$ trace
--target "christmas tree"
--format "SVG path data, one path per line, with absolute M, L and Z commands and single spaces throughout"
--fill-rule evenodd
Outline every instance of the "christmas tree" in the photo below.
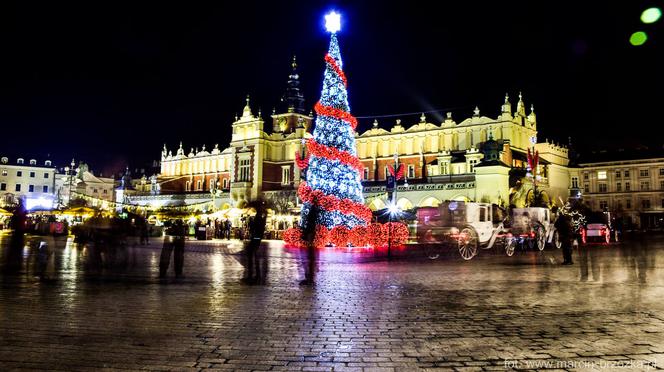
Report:
M 313 137 L 306 142 L 309 158 L 308 166 L 306 170 L 306 181 L 300 185 L 299 195 L 304 204 L 301 214 L 301 221 L 306 222 L 308 214 L 315 203 L 318 207 L 317 224 L 330 229 L 336 226 L 344 226 L 349 229 L 359 225 L 365 225 L 371 220 L 371 212 L 364 204 L 360 175 L 363 166 L 356 155 L 355 132 L 357 121 L 350 113 L 347 94 L 347 82 L 344 72 L 336 31 L 338 31 L 339 19 L 336 12 L 326 16 L 328 30 L 332 33 L 328 53 L 325 57 L 326 67 L 324 74 L 323 88 L 319 102 L 315 106 L 316 117 Z
M 343 70 L 343 65 L 336 33 L 340 28 L 339 14 L 332 13 L 326 16 L 326 26 L 331 35 L 328 52 L 325 57 L 326 66 L 321 96 L 314 108 L 317 115 L 313 135 L 306 143 L 307 157 L 298 156 L 296 162 L 305 174 L 305 180 L 299 185 L 298 194 L 303 204 L 301 212 L 300 229 L 289 230 L 283 237 L 288 244 L 296 244 L 301 240 L 301 230 L 314 230 L 308 224 L 315 223 L 316 238 L 315 245 L 322 246 L 331 243 L 337 246 L 356 245 L 363 245 L 369 240 L 362 240 L 366 236 L 371 235 L 369 231 L 378 231 L 374 234 L 382 235 L 382 227 L 377 224 L 372 229 L 367 227 L 372 217 L 371 210 L 365 206 L 360 176 L 363 166 L 356 154 L 355 129 L 358 121 L 350 113 L 347 91 L 347 80 Z M 314 213 L 316 218 L 310 218 L 310 213 Z M 378 236 L 374 241 L 383 241 Z

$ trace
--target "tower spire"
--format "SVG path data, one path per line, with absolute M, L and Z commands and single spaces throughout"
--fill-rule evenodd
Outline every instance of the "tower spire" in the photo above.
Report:
M 501 112 L 505 114 L 510 114 L 511 116 L 511 104 L 509 100 L 509 96 L 508 93 L 506 93 L 504 103 L 501 108 Z
M 525 106 L 525 104 L 522 98 L 522 94 L 523 93 L 519 92 L 519 99 L 517 105 L 517 114 L 521 115 L 522 117 L 526 117 Z
M 297 63 L 296 56 L 293 55 L 291 66 L 292 69 L 288 79 L 287 88 L 281 101 L 286 103 L 285 104 L 287 112 L 294 112 L 302 114 L 306 114 L 306 111 L 304 107 L 304 97 L 300 89 L 299 75 L 297 71 Z
M 252 114 L 250 104 L 250 96 L 251 95 L 247 94 L 246 99 L 246 104 L 243 110 L 243 111 L 242 119 L 250 119 L 252 118 Z

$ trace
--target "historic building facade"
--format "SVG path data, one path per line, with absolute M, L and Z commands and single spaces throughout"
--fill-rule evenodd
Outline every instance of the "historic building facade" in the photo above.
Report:
M 71 200 L 80 199 L 85 200 L 87 205 L 94 207 L 104 207 L 109 204 L 104 202 L 112 202 L 115 198 L 114 187 L 115 189 L 115 179 L 92 174 L 87 164 L 81 162 L 77 165 L 72 159 L 71 167 L 65 167 L 62 173 L 55 174 L 55 198 L 57 207 L 63 207 L 69 205 Z
M 375 210 L 384 208 L 386 204 L 386 178 L 388 166 L 394 164 L 395 157 L 404 165 L 405 181 L 397 186 L 398 204 L 403 210 L 421 206 L 434 206 L 445 200 L 467 200 L 519 205 L 527 201 L 533 182 L 526 162 L 528 150 L 538 151 L 540 159 L 536 186 L 554 202 L 569 197 L 568 148 L 543 141 L 537 142 L 537 119 L 533 109 L 527 114 L 524 99 L 520 93 L 514 111 L 507 95 L 496 118 L 481 115 L 476 107 L 471 116 L 457 123 L 449 112 L 442 123 L 433 123 L 423 114 L 418 122 L 406 126 L 399 120 L 388 130 L 381 128 L 376 121 L 369 130 L 356 134 L 357 153 L 364 166 L 363 185 L 368 207 Z M 299 78 L 294 61 L 284 100 L 286 105 L 281 113 L 272 112 L 270 128 L 266 128 L 260 111 L 255 116 L 248 96 L 241 116 L 232 123 L 232 138 L 229 146 L 222 149 L 217 145 L 209 152 L 205 146 L 185 152 L 182 144 L 173 152 L 165 146 L 161 155 L 161 173 L 157 179 L 159 195 L 136 194 L 131 197 L 131 203 L 160 205 L 196 204 L 203 200 L 214 201 L 216 208 L 242 207 L 247 201 L 261 196 L 269 200 L 279 214 L 296 214 L 298 206 L 296 192 L 301 176 L 295 161 L 296 154 L 305 152 L 304 140 L 310 136 L 313 117 L 304 107 L 304 99 L 299 90 Z
M 8 157 L 0 157 L 0 205 L 5 206 L 11 206 L 16 204 L 21 197 L 25 202 L 28 208 L 38 207 L 48 209 L 53 208 L 54 198 L 55 175 L 56 170 L 52 165 L 50 159 L 40 163 L 35 159 L 28 159 L 18 158 L 11 162 Z
M 664 227 L 664 155 L 661 151 L 635 150 L 637 151 L 597 153 L 582 159 L 577 167 L 570 168 L 570 183 L 573 197 L 580 198 L 593 210 L 612 212 L 615 217 L 624 217 L 626 223 L 645 229 Z
M 546 142 L 537 142 L 537 122 L 533 108 L 526 116 L 525 104 L 520 94 L 515 113 L 506 95 L 500 114 L 496 119 L 480 115 L 479 107 L 474 109 L 473 116 L 457 123 L 448 112 L 445 120 L 439 125 L 427 121 L 426 115 L 422 115 L 419 122 L 405 129 L 399 119 L 389 131 L 378 127 L 378 123 L 374 122 L 373 128 L 357 136 L 358 154 L 364 164 L 365 194 L 372 196 L 372 209 L 382 209 L 385 205 L 385 199 L 375 197 L 385 192 L 385 182 L 389 165 L 394 164 L 396 155 L 399 162 L 404 164 L 407 184 L 397 187 L 399 207 L 406 209 L 419 206 L 434 206 L 445 200 L 461 200 L 484 201 L 507 205 L 510 201 L 516 204 L 523 204 L 533 183 L 526 178 L 520 187 L 514 187 L 515 181 L 526 175 L 528 149 L 538 151 L 540 158 L 537 186 L 546 193 L 551 200 L 568 199 L 568 150 L 564 147 Z M 493 158 L 487 157 L 488 152 L 493 153 Z

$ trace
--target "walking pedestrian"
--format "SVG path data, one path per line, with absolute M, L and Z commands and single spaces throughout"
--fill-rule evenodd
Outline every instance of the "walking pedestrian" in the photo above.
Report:
M 231 238 L 231 231 L 232 225 L 229 219 L 226 219 L 224 222 L 225 234 L 225 239 L 230 240 Z
M 170 262 L 171 255 L 175 250 L 174 261 L 176 279 L 182 277 L 184 260 L 184 254 L 185 236 L 186 228 L 182 220 L 178 219 L 167 227 L 160 259 L 160 278 L 165 278 Z
M 256 215 L 250 219 L 248 226 L 249 230 L 249 240 L 245 251 L 246 255 L 246 271 L 245 282 L 252 284 L 264 282 L 266 274 L 262 272 L 259 257 L 262 238 L 265 232 L 267 213 L 263 200 L 258 200 L 253 204 L 255 205 Z
M 176 278 L 180 278 L 183 276 L 184 256 L 185 241 L 186 229 L 184 224 L 182 220 L 178 219 L 175 223 L 174 251 L 175 254 L 174 261 Z
M 148 244 L 148 230 L 147 221 L 141 217 L 136 218 L 136 227 L 138 231 L 137 232 L 139 235 L 140 241 L 140 245 L 144 245 Z
M 315 244 L 317 218 L 319 213 L 318 206 L 314 204 L 305 218 L 302 228 L 302 238 L 306 245 L 307 256 L 307 260 L 304 264 L 305 279 L 299 282 L 300 285 L 313 285 L 315 282 L 315 275 L 317 263 L 317 250 Z
M 569 265 L 573 264 L 572 259 L 572 243 L 573 235 L 571 218 L 569 216 L 564 210 L 560 210 L 558 216 L 554 225 L 558 234 L 559 241 L 561 242 L 561 246 L 563 255 L 563 265 Z M 557 213 L 558 209 L 555 205 L 551 212 Z

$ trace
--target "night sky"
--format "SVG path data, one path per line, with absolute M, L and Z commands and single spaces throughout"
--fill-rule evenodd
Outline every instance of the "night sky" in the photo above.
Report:
M 497 117 L 506 91 L 515 109 L 518 91 L 522 91 L 528 107 L 534 103 L 541 137 L 566 143 L 568 134 L 579 147 L 629 147 L 640 143 L 660 146 L 664 141 L 654 134 L 664 123 L 662 110 L 664 81 L 664 20 L 645 26 L 638 20 L 644 8 L 664 5 L 661 1 L 569 2 L 452 1 L 346 2 L 220 2 L 197 5 L 192 2 L 90 2 L 84 3 L 56 2 L 3 3 L 0 13 L 1 60 L 0 91 L 1 154 L 54 159 L 61 166 L 73 157 L 89 162 L 96 171 L 112 172 L 128 164 L 133 168 L 158 158 L 164 141 L 173 151 L 182 139 L 188 152 L 191 146 L 227 146 L 234 116 L 243 109 L 245 95 L 250 93 L 254 110 L 261 108 L 266 120 L 285 90 L 291 56 L 296 53 L 307 107 L 312 107 L 319 94 L 329 36 L 323 30 L 323 14 L 332 8 L 342 13 L 342 30 L 339 35 L 353 114 L 360 117 L 399 114 L 435 110 L 452 111 L 457 122 L 470 116 L 476 104 L 484 116 Z M 645 30 L 650 38 L 643 46 L 633 47 L 628 42 L 631 32 Z M 406 125 L 417 122 L 418 115 L 399 115 Z M 379 119 L 382 127 L 390 128 L 397 116 Z M 360 132 L 370 127 L 372 119 L 360 119 Z M 429 114 L 439 124 L 442 114 Z

